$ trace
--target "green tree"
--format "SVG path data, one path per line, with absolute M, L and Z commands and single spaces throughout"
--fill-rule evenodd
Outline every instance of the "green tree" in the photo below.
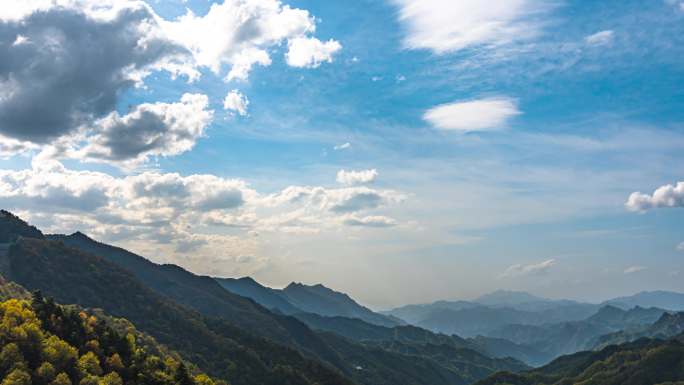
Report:
M 194 382 L 191 377 L 185 364 L 181 362 L 176 372 L 175 377 L 175 382 L 179 385 L 194 385 Z
M 4 385 L 32 385 L 31 376 L 27 372 L 21 369 L 14 369 L 5 377 L 1 384 Z
M 78 356 L 78 353 L 76 349 L 56 336 L 51 336 L 42 342 L 42 355 L 44 360 L 51 363 L 57 372 L 65 371 L 74 366 Z
M 59 373 L 55 378 L 50 384 L 51 385 L 72 385 L 72 383 L 68 375 L 64 373 Z
M 43 362 L 36 370 L 36 375 L 45 383 L 51 382 L 55 378 L 56 372 L 55 368 L 51 363 L 47 362 Z
M 100 366 L 100 362 L 98 357 L 92 352 L 88 352 L 80 357 L 77 365 L 80 372 L 84 378 L 89 376 L 87 375 L 95 376 L 99 376 L 102 374 L 102 370 Z
M 119 354 L 115 353 L 106 359 L 106 365 L 108 369 L 108 370 L 117 371 L 121 371 L 124 369 L 124 365 L 122 360 Z
M 0 353 L 0 370 L 3 375 L 9 372 L 15 368 L 26 368 L 27 366 L 24 360 L 24 358 L 17 344 L 13 343 L 8 343 L 10 344 L 5 345 Z
M 103 377 L 99 380 L 98 385 L 123 385 L 123 382 L 120 376 L 115 372 L 111 372 Z
M 88 375 L 81 379 L 81 380 L 78 385 L 99 385 L 100 379 L 98 376 Z
M 215 385 L 215 383 L 211 378 L 204 374 L 200 374 L 200 375 L 195 376 L 194 381 L 196 385 Z

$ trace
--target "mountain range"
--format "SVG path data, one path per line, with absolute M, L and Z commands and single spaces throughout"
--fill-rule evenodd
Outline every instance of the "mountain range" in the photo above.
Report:
M 420 385 L 427 381 L 432 384 L 467 384 L 500 370 L 520 370 L 527 367 L 517 360 L 491 358 L 466 348 L 444 355 L 427 350 L 418 342 L 412 342 L 415 354 L 406 354 L 389 347 L 363 344 L 332 333 L 313 330 L 296 318 L 270 311 L 252 300 L 227 291 L 213 278 L 195 275 L 177 266 L 155 264 L 140 256 L 122 249 L 97 242 L 80 233 L 69 235 L 44 235 L 10 213 L 2 212 L 0 223 L 7 251 L 0 258 L 0 271 L 5 278 L 30 290 L 38 290 L 62 303 L 102 309 L 113 316 L 126 318 L 142 331 L 174 350 L 212 376 L 227 380 L 232 384 L 282 384 L 282 372 L 285 367 L 292 379 L 288 384 L 348 384 L 353 383 L 373 385 L 392 384 Z
M 593 349 L 600 349 L 612 345 L 616 345 L 637 340 L 643 338 L 652 338 L 665 339 L 673 337 L 684 332 L 684 312 L 676 313 L 664 313 L 657 321 L 652 324 L 635 328 L 627 329 L 604 335 L 596 339 L 593 344 Z
M 566 300 L 549 300 L 525 293 L 498 291 L 470 301 L 440 301 L 426 305 L 410 305 L 381 314 L 361 305 L 347 295 L 324 286 L 293 283 L 282 289 L 267 288 L 250 278 L 230 279 L 199 276 L 174 265 L 156 264 L 130 251 L 95 241 L 83 233 L 47 235 L 7 211 L 0 211 L 0 300 L 17 301 L 18 305 L 41 316 L 42 301 L 27 301 L 30 291 L 40 291 L 52 308 L 74 309 L 110 325 L 119 325 L 119 333 L 134 327 L 147 354 L 172 357 L 176 363 L 160 369 L 167 377 L 184 376 L 191 383 L 214 383 L 284 385 L 392 385 L 465 385 L 480 381 L 484 384 L 511 383 L 536 384 L 585 379 L 590 365 L 605 357 L 615 361 L 615 370 L 630 371 L 617 361 L 621 354 L 630 354 L 635 366 L 652 370 L 667 361 L 678 365 L 683 356 L 679 346 L 684 325 L 682 314 L 670 311 L 678 304 L 676 293 L 644 294 L 598 304 L 589 304 Z M 115 377 L 112 367 L 104 364 L 111 352 L 93 350 L 79 340 L 72 341 L 80 355 L 92 350 L 104 371 L 89 373 L 72 371 L 64 375 L 77 382 L 89 375 Z M 30 361 L 31 374 L 22 367 L 0 367 L 0 375 L 22 378 L 35 376 L 39 361 Z M 633 303 L 649 305 L 653 301 L 669 308 L 628 306 Z M 126 376 L 138 369 L 134 366 L 115 375 Z M 647 353 L 658 357 L 658 363 L 643 358 Z M 667 373 L 659 377 L 668 380 L 680 374 Z M 126 357 L 121 365 L 127 368 L 133 361 Z M 44 333 L 52 333 L 48 322 Z M 530 368 L 551 362 L 536 370 Z
M 285 314 L 312 313 L 328 316 L 339 316 L 360 319 L 372 324 L 391 327 L 401 325 L 402 321 L 396 318 L 377 313 L 359 304 L 346 294 L 335 291 L 320 284 L 310 286 L 293 282 L 282 290 L 267 288 L 249 277 L 239 279 L 221 278 L 216 278 L 217 282 L 224 288 L 233 293 L 247 297 L 272 310 L 277 310 Z
M 508 372 L 500 372 L 476 383 L 476 385 L 542 385 L 569 384 L 604 385 L 674 385 L 681 384 L 684 377 L 684 335 L 679 335 L 673 338 L 665 340 L 642 339 L 625 344 L 609 346 L 599 351 L 587 351 L 561 357 L 542 367 L 526 372 L 516 374 Z
M 225 287 L 238 294 L 244 295 L 267 307 L 274 309 L 285 309 L 313 329 L 332 332 L 362 342 L 403 342 L 409 334 L 420 334 L 422 339 L 448 341 L 453 345 L 474 350 L 491 357 L 499 358 L 512 357 L 533 366 L 544 364 L 559 356 L 593 348 L 602 336 L 620 331 L 644 328 L 654 322 L 665 313 L 665 309 L 636 307 L 626 310 L 607 301 L 597 305 L 568 300 L 550 300 L 522 292 L 500 290 L 480 297 L 472 301 L 440 301 L 427 305 L 409 305 L 386 312 L 386 316 L 404 321 L 422 333 L 408 333 L 409 327 L 396 327 L 367 317 L 370 310 L 358 304 L 349 297 L 320 285 L 308 286 L 296 283 L 291 284 L 283 290 L 273 289 L 260 284 L 251 278 L 235 279 L 216 279 Z M 336 304 L 337 298 L 341 298 L 360 314 L 359 309 L 363 310 L 363 316 L 354 316 L 352 312 L 339 309 L 331 312 L 332 306 L 308 307 L 307 312 L 294 306 L 295 301 L 288 301 L 287 292 L 293 290 L 317 293 L 315 305 L 329 295 L 327 303 Z

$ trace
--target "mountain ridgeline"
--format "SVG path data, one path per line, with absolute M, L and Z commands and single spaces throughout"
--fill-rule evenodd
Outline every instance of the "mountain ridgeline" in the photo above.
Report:
M 156 264 L 132 252 L 95 241 L 82 233 L 47 235 L 7 211 L 0 211 L 0 295 L 3 324 L 16 325 L 41 338 L 23 341 L 2 333 L 13 329 L 0 327 L 0 367 L 3 384 L 130 384 L 335 385 L 358 385 L 577 384 L 666 384 L 682 380 L 684 313 L 676 313 L 682 304 L 678 293 L 650 292 L 597 304 L 545 299 L 521 292 L 498 291 L 470 301 L 441 301 L 424 305 L 410 305 L 379 314 L 361 305 L 347 295 L 320 285 L 291 284 L 283 289 L 268 288 L 248 277 L 236 279 L 198 276 L 177 266 Z M 68 363 L 56 359 L 48 352 L 42 353 L 44 341 L 61 341 Z
M 357 318 L 372 324 L 391 327 L 403 324 L 403 322 L 397 318 L 376 313 L 369 309 L 359 304 L 346 294 L 335 291 L 319 284 L 311 286 L 293 282 L 283 289 L 279 290 L 266 287 L 248 277 L 238 279 L 216 278 L 217 282 L 228 291 L 250 298 L 270 309 L 279 311 L 285 314 L 312 313 L 330 317 L 338 316 L 352 318 Z
M 621 332 L 623 337 L 615 340 L 625 342 L 633 340 L 634 332 L 646 328 L 665 314 L 675 311 L 684 306 L 684 295 L 668 292 L 648 292 L 595 304 L 564 300 L 551 300 L 520 292 L 498 291 L 470 301 L 438 301 L 430 304 L 405 306 L 382 313 L 400 318 L 411 324 L 439 333 L 456 334 L 478 343 L 483 351 L 498 357 L 509 355 L 534 366 L 542 365 L 561 355 L 604 346 L 609 337 L 603 336 Z M 667 305 L 663 309 L 653 305 Z M 626 304 L 641 304 L 632 306 Z
M 505 372 L 498 373 L 476 383 L 476 385 L 544 385 L 567 384 L 606 385 L 676 385 L 684 383 L 684 335 L 680 335 L 676 338 L 661 340 L 642 339 L 621 345 L 611 345 L 599 351 L 588 351 L 562 357 L 543 367 L 527 372 L 517 374 Z
M 326 331 L 314 330 L 297 318 L 271 311 L 252 300 L 227 291 L 215 279 L 195 275 L 175 265 L 158 265 L 125 250 L 97 242 L 80 233 L 69 235 L 44 235 L 10 213 L 3 212 L 0 221 L 6 247 L 0 258 L 1 272 L 6 279 L 31 290 L 38 290 L 62 303 L 102 309 L 115 317 L 123 317 L 163 345 L 178 352 L 180 356 L 214 378 L 227 381 L 234 385 L 247 384 L 362 384 L 375 385 L 392 384 L 421 385 L 426 383 L 450 385 L 467 384 L 500 370 L 517 371 L 528 368 L 517 360 L 492 358 L 465 347 L 452 348 L 446 353 L 435 351 L 433 346 L 421 341 L 410 341 L 409 350 L 357 341 Z M 353 305 L 350 300 L 339 301 L 346 306 Z

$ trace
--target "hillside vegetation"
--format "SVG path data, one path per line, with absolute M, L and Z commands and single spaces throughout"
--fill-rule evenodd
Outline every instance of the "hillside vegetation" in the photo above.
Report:
M 39 232 L 32 237 L 15 234 L 5 255 L 0 255 L 0 267 L 5 277 L 31 290 L 39 290 L 62 303 L 71 303 L 90 308 L 101 308 L 113 316 L 126 318 L 161 343 L 180 353 L 182 357 L 210 375 L 228 381 L 234 385 L 345 385 L 354 383 L 366 385 L 424 385 L 427 378 L 431 385 L 451 385 L 466 384 L 500 370 L 517 370 L 524 366 L 517 361 L 503 360 L 490 367 L 464 361 L 462 367 L 445 363 L 436 355 L 427 355 L 417 349 L 406 354 L 379 346 L 366 346 L 339 336 L 314 331 L 296 318 L 274 313 L 250 300 L 228 292 L 211 278 L 198 276 L 172 265 L 156 265 L 130 252 L 93 241 L 79 234 L 70 237 L 44 236 Z M 0 219 L 0 227 L 9 222 L 8 229 L 29 226 L 15 216 L 7 215 Z
M 130 326 L 122 334 L 93 314 L 60 306 L 36 293 L 32 301 L 11 299 L 0 303 L 0 375 L 3 385 L 48 385 L 66 385 L 70 384 L 95 385 L 143 384 L 168 385 L 176 384 L 191 385 L 226 384 L 199 373 L 193 375 L 184 362 L 176 355 L 171 355 L 158 349 L 155 353 L 150 352 L 137 336 L 137 331 Z
M 584 352 L 562 357 L 543 367 L 526 373 L 516 374 L 501 372 L 477 383 L 477 385 L 571 385 L 575 384 L 590 385 L 648 385 L 680 383 L 684 380 L 684 345 L 681 341 L 683 337 L 664 341 L 643 339 L 627 344 L 611 346 L 597 352 Z

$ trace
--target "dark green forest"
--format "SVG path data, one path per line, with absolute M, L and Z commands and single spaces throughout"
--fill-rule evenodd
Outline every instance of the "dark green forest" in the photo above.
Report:
M 570 385 L 576 384 L 589 385 L 651 385 L 680 384 L 684 381 L 684 334 L 677 338 L 662 340 L 642 339 L 631 343 L 609 346 L 598 352 L 583 352 L 562 357 L 543 367 L 526 373 L 517 374 L 502 372 L 476 383 L 480 385 Z

